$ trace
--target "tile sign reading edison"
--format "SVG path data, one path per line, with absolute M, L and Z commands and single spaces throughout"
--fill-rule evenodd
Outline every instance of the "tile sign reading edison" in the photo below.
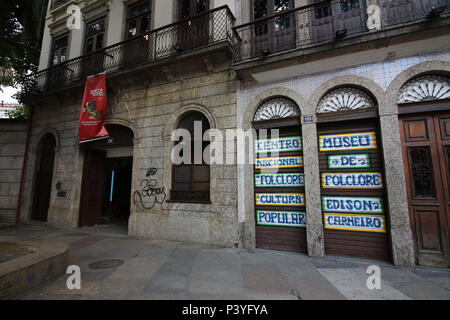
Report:
M 386 224 L 382 197 L 380 196 L 383 189 L 383 177 L 380 166 L 371 163 L 371 157 L 377 150 L 376 132 L 359 132 L 353 133 L 326 135 L 319 135 L 319 144 L 321 156 L 325 156 L 327 161 L 321 161 L 322 205 L 325 229 L 353 231 L 386 233 Z M 372 192 L 374 196 L 365 196 Z M 359 195 L 364 192 L 364 197 Z
M 302 142 L 300 136 L 290 136 L 270 139 L 260 139 L 255 141 L 255 170 L 254 179 L 255 193 L 256 219 L 257 225 L 266 226 L 299 227 L 306 227 L 306 219 L 304 209 L 305 205 Z M 274 151 L 280 156 L 273 156 Z

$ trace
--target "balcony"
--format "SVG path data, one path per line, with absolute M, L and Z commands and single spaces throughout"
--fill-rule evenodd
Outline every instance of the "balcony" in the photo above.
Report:
M 70 0 L 52 0 L 51 2 L 50 9 L 52 10 L 56 8 L 69 1 Z
M 260 59 L 280 53 L 292 52 L 309 49 L 328 44 L 328 48 L 337 49 L 339 40 L 356 39 L 353 43 L 361 42 L 361 36 L 374 34 L 378 33 L 379 37 L 388 37 L 388 31 L 422 22 L 428 25 L 437 18 L 449 14 L 450 0 L 387 0 L 379 1 L 380 6 L 372 6 L 366 7 L 366 1 L 362 0 L 357 1 L 325 0 L 312 3 L 308 5 L 284 11 L 272 16 L 259 19 L 233 28 L 234 32 L 234 66 L 251 61 L 260 61 Z
M 36 73 L 30 77 L 35 91 L 40 92 L 48 92 L 84 83 L 86 77 L 103 72 L 110 74 L 129 71 L 139 68 L 145 68 L 169 58 L 191 53 L 194 54 L 202 48 L 207 48 L 224 43 L 231 51 L 232 37 L 232 28 L 236 20 L 227 5 L 195 16 L 154 30 L 141 36 L 124 41 L 80 57 L 69 60 Z

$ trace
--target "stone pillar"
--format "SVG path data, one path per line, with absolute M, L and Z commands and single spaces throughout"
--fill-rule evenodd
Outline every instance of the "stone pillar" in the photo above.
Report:
M 399 128 L 398 117 L 396 114 L 380 115 L 381 138 L 383 145 L 383 152 L 385 168 L 385 178 L 386 176 L 385 186 L 387 193 L 387 202 L 389 210 L 389 219 L 391 243 L 393 262 L 394 265 L 404 267 L 414 267 L 415 263 L 415 257 L 414 246 L 410 224 L 407 194 L 406 189 L 404 166 L 402 152 L 402 145 Z
M 319 162 L 317 136 L 316 122 L 308 122 L 302 124 L 303 147 L 304 163 L 305 185 L 306 209 L 306 213 L 307 225 L 306 229 L 307 233 L 307 241 L 308 255 L 312 257 L 323 257 L 325 253 L 324 244 L 323 223 L 322 218 L 320 180 Z

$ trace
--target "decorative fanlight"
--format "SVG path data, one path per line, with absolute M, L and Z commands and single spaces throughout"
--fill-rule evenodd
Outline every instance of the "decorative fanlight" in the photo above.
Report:
M 402 87 L 399 93 L 397 101 L 398 104 L 417 102 L 450 99 L 450 79 L 442 76 L 429 75 L 417 78 L 409 82 Z
M 322 113 L 343 111 L 350 110 L 357 110 L 367 108 L 371 108 L 375 106 L 375 104 L 371 98 L 367 94 L 362 91 L 355 88 L 350 88 L 346 87 L 333 90 L 329 93 L 321 100 L 317 109 L 317 113 Z
M 270 100 L 269 100 L 262 105 L 257 111 L 254 117 L 254 121 L 271 120 L 271 119 L 286 118 L 300 115 L 297 105 L 289 99 L 281 98 L 275 98 Z

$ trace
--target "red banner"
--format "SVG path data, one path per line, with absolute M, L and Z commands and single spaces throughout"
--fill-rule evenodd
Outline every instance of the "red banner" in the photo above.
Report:
M 79 132 L 80 142 L 85 142 L 102 138 L 108 137 L 109 135 L 104 125 L 104 119 L 105 119 L 107 103 L 106 98 L 106 86 L 105 73 L 101 73 L 87 78 L 83 99 L 79 121 Z

